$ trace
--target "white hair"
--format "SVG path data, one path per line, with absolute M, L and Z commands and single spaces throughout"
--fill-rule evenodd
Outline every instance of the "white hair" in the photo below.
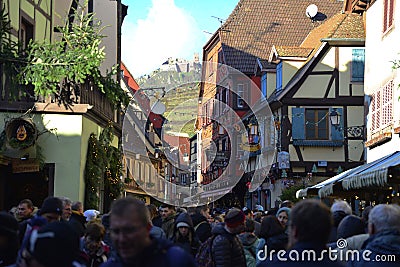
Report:
M 351 215 L 352 213 L 352 209 L 350 205 L 346 201 L 342 200 L 335 200 L 331 207 L 331 212 L 333 213 L 338 211 L 342 211 L 346 214 Z
M 387 205 L 389 204 L 380 204 L 374 207 L 373 207 L 369 214 L 368 223 L 374 225 L 375 232 L 381 232 L 387 230 L 396 230 L 400 231 L 400 206 L 393 204 Z

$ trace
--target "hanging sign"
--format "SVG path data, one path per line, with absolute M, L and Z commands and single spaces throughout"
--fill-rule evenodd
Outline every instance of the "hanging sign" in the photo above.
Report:
M 37 129 L 35 125 L 32 120 L 23 118 L 18 118 L 10 120 L 6 123 L 5 130 L 7 142 L 8 146 L 14 149 L 25 149 L 31 146 L 36 142 L 37 136 Z
M 21 173 L 34 172 L 38 172 L 39 170 L 39 162 L 35 159 L 29 159 L 23 160 L 17 159 L 13 159 L 12 162 L 12 172 L 15 173 Z

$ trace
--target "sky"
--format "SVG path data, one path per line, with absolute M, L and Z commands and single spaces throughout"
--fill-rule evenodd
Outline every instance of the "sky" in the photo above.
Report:
M 192 60 L 195 52 L 199 54 L 201 61 L 202 52 L 202 48 L 221 24 L 218 18 L 222 19 L 226 19 L 235 7 L 239 0 L 122 0 L 123 4 L 128 5 L 128 14 L 125 18 L 122 27 L 122 60 L 135 78 L 157 69 L 170 57 Z

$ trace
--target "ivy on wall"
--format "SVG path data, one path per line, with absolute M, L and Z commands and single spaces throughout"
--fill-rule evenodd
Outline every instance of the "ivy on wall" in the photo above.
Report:
M 88 143 L 88 149 L 84 176 L 85 182 L 85 209 L 99 209 L 100 192 L 104 187 L 104 197 L 106 203 L 110 202 L 120 196 L 124 189 L 124 184 L 120 177 L 122 176 L 122 156 L 119 149 L 111 145 L 113 140 L 112 125 L 110 124 L 102 131 L 98 140 L 94 132 L 90 135 Z

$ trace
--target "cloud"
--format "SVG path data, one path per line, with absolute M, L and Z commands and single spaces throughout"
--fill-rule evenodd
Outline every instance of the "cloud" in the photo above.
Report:
M 197 27 L 195 19 L 185 10 L 176 6 L 173 0 L 152 0 L 152 5 L 145 19 L 141 19 L 132 22 L 125 18 L 122 31 L 122 59 L 132 73 L 136 77 L 145 74 L 147 74 L 156 69 L 169 57 L 178 58 L 193 59 L 193 52 L 202 52 L 200 51 L 195 51 L 196 47 L 196 43 L 201 42 L 201 32 Z

